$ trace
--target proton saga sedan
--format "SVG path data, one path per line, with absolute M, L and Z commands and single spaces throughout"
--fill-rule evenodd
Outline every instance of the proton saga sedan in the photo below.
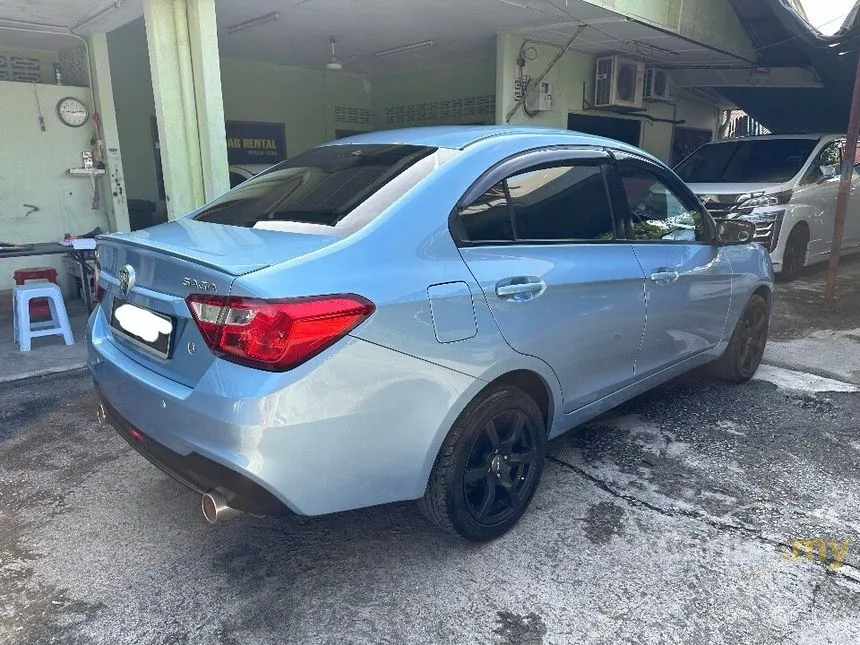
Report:
M 754 376 L 767 340 L 774 278 L 768 252 L 752 240 L 756 228 L 743 220 L 714 220 L 680 179 L 648 153 L 618 142 L 571 132 L 521 127 L 442 127 L 372 133 L 315 148 L 265 171 L 184 217 L 130 234 L 112 234 L 98 238 L 98 306 L 89 320 L 89 364 L 101 402 L 99 412 L 141 455 L 200 495 L 205 518 L 213 522 L 239 510 L 258 515 L 316 515 L 413 499 L 435 525 L 471 540 L 491 540 L 513 527 L 528 506 L 541 478 L 548 440 L 666 380 L 706 364 L 721 378 L 740 383 Z

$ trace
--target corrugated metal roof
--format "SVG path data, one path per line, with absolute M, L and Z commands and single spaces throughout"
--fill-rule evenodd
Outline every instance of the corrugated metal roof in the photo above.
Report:
M 842 30 L 833 36 L 824 36 L 810 26 L 794 8 L 790 0 L 729 0 L 740 19 L 759 54 L 761 66 L 801 66 L 815 69 L 825 87 L 819 88 L 721 88 L 720 92 L 774 132 L 805 132 L 840 131 L 846 128 L 860 41 L 860 1 L 854 9 Z

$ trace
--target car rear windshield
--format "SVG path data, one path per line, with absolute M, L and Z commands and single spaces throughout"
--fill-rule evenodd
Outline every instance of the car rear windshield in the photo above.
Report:
M 406 169 L 434 152 L 435 148 L 406 145 L 367 145 L 346 144 L 314 148 L 280 164 L 238 186 L 205 206 L 193 218 L 207 222 L 246 227 L 268 222 L 292 222 L 330 226 L 334 227 L 352 211 Z
M 703 146 L 689 156 L 676 167 L 675 172 L 687 183 L 781 183 L 789 180 L 801 170 L 819 140 L 806 138 L 798 139 L 785 138 L 783 139 L 727 141 Z

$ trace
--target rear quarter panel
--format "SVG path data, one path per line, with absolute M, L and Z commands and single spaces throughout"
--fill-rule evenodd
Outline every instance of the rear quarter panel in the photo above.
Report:
M 774 275 L 770 256 L 764 248 L 758 244 L 754 243 L 746 245 L 732 245 L 723 247 L 722 251 L 731 264 L 733 276 L 732 283 L 732 297 L 725 330 L 724 342 L 728 342 L 743 311 L 751 296 L 759 289 L 766 289 L 772 306 L 772 297 L 774 285 Z

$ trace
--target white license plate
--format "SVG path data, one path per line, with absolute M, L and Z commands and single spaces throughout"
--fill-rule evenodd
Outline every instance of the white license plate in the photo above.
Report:
M 174 329 L 174 323 L 172 318 L 114 297 L 110 320 L 110 324 L 114 331 L 134 344 L 162 358 L 168 358 L 170 354 L 171 342 Z

